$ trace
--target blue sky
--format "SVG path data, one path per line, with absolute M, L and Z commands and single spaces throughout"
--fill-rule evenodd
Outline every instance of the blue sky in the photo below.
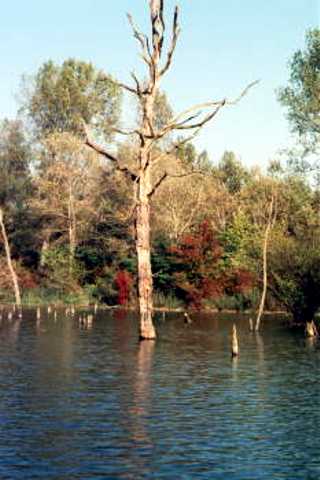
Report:
M 319 26 L 320 4 L 319 0 L 180 0 L 182 32 L 173 67 L 162 84 L 176 112 L 198 102 L 227 97 L 231 99 L 237 96 L 246 84 L 256 79 L 262 80 L 237 106 L 226 108 L 215 121 L 205 128 L 197 140 L 198 149 L 207 149 L 213 161 L 218 161 L 225 149 L 234 150 L 247 165 L 259 164 L 265 166 L 268 160 L 274 157 L 279 149 L 287 146 L 290 141 L 285 112 L 277 102 L 275 90 L 286 83 L 288 76 L 288 62 L 294 51 L 303 47 L 305 31 L 309 28 Z M 131 35 L 125 14 L 128 10 L 143 28 L 148 30 L 147 0 L 58 0 L 45 2 L 41 0 L 12 0 L 4 2 L 1 8 L 0 51 L 0 117 L 14 117 L 18 106 L 16 97 L 19 92 L 21 75 L 35 73 L 42 63 L 50 58 L 59 63 L 70 56 L 88 61 L 127 82 L 131 70 L 141 71 L 135 42 Z M 165 0 L 167 14 L 171 13 L 176 2 Z

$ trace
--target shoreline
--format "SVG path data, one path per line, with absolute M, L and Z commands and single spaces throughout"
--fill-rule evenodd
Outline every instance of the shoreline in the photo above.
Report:
M 58 310 L 67 308 L 73 305 L 76 310 L 90 309 L 94 309 L 96 305 L 97 310 L 123 310 L 138 313 L 138 309 L 134 307 L 125 307 L 118 305 L 84 304 L 71 304 L 57 303 L 51 302 L 53 303 L 46 303 L 24 304 L 20 305 L 22 309 L 29 309 L 42 308 L 47 309 L 48 307 L 52 307 Z M 158 307 L 154 307 L 154 313 L 183 313 L 187 311 L 193 314 L 223 314 L 254 315 L 257 313 L 252 310 L 241 311 L 233 309 L 225 309 L 207 308 L 198 310 L 194 309 L 182 308 Z M 289 312 L 282 310 L 265 310 L 262 315 L 282 315 L 291 316 Z M 13 309 L 18 307 L 16 307 L 15 303 L 10 303 L 4 302 L 0 304 L 0 309 L 9 308 Z

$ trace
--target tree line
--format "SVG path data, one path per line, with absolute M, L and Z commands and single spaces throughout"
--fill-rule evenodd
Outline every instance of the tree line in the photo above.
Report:
M 45 62 L 31 80 L 25 80 L 24 97 L 15 120 L 2 119 L 0 130 L 0 205 L 13 268 L 17 277 L 23 302 L 32 303 L 58 301 L 86 303 L 96 301 L 110 305 L 139 306 L 148 325 L 148 311 L 154 306 L 227 309 L 287 309 L 299 323 L 312 320 L 320 305 L 320 199 L 318 159 L 320 124 L 320 29 L 307 32 L 305 49 L 297 52 L 291 60 L 288 84 L 277 92 L 296 138 L 296 146 L 270 162 L 267 170 L 246 167 L 234 152 L 226 151 L 217 163 L 212 162 L 206 151 L 199 151 L 194 144 L 194 134 L 228 104 L 227 100 L 194 107 L 178 115 L 160 87 L 160 79 L 170 67 L 179 33 L 178 10 L 174 12 L 171 43 L 165 57 L 163 50 L 163 2 L 150 2 L 152 24 L 151 45 L 129 17 L 147 67 L 147 77 L 142 81 L 133 74 L 133 86 L 126 85 L 87 62 L 68 58 L 60 66 L 51 61 Z M 12 279 L 5 249 L 5 241 L 0 243 L 0 293 L 2 302 L 12 299 Z M 128 126 L 127 113 L 122 108 L 125 93 L 131 94 L 137 128 Z M 149 246 L 151 267 L 149 271 L 147 254 Z

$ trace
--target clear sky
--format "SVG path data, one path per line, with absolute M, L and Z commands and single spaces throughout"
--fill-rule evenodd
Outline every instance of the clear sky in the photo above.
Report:
M 304 46 L 305 31 L 311 27 L 319 26 L 320 14 L 319 0 L 180 0 L 182 32 L 174 64 L 163 85 L 176 112 L 198 102 L 226 97 L 235 98 L 247 83 L 259 78 L 262 82 L 244 98 L 239 105 L 227 108 L 199 136 L 197 144 L 200 149 L 207 149 L 213 161 L 217 161 L 226 149 L 235 151 L 245 163 L 265 165 L 279 150 L 289 144 L 289 131 L 284 111 L 277 102 L 275 91 L 280 85 L 285 85 L 288 77 L 288 62 L 294 51 Z M 125 13 L 132 13 L 137 23 L 148 30 L 147 0 L 12 0 L 2 2 L 0 22 L 0 117 L 14 117 L 18 106 L 16 98 L 19 91 L 21 74 L 34 74 L 42 63 L 50 58 L 59 63 L 70 57 L 89 61 L 124 81 L 129 81 L 129 70 L 140 71 L 136 44 L 131 35 Z M 175 2 L 171 0 L 165 0 L 167 14 L 171 13 Z

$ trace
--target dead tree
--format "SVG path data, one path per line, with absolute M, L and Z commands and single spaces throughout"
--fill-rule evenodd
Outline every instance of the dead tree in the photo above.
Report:
M 134 169 L 123 164 L 116 155 L 94 141 L 90 134 L 88 126 L 84 125 L 86 132 L 86 144 L 114 163 L 115 167 L 129 177 L 133 184 L 134 190 L 135 229 L 136 235 L 136 246 L 138 265 L 138 291 L 140 314 L 140 339 L 155 339 L 156 333 L 152 320 L 153 308 L 153 287 L 150 252 L 150 202 L 152 197 L 163 182 L 170 177 L 180 177 L 196 173 L 194 172 L 172 173 L 165 169 L 155 178 L 155 174 L 163 163 L 163 159 L 172 157 L 181 145 L 193 139 L 202 127 L 215 117 L 224 106 L 236 103 L 243 96 L 253 84 L 248 85 L 237 99 L 232 101 L 222 100 L 212 101 L 194 106 L 173 117 L 162 128 L 157 128 L 155 120 L 155 102 L 161 80 L 170 68 L 180 32 L 178 7 L 175 8 L 173 17 L 171 39 L 168 49 L 164 53 L 164 35 L 165 31 L 164 12 L 164 0 L 150 0 L 149 5 L 151 24 L 151 35 L 147 36 L 139 30 L 130 14 L 128 17 L 134 36 L 139 44 L 141 51 L 141 57 L 147 68 L 147 78 L 141 82 L 133 71 L 131 75 L 133 80 L 133 86 L 114 81 L 118 86 L 136 97 L 142 113 L 139 126 L 132 130 L 115 129 L 116 133 L 124 135 L 133 135 L 139 140 Z M 164 151 L 159 148 L 159 142 L 175 132 L 181 133 L 188 130 L 191 134 L 182 140 L 172 143 L 171 147 Z
M 12 281 L 15 296 L 16 304 L 19 310 L 21 309 L 21 297 L 20 292 L 17 275 L 14 268 L 11 256 L 11 252 L 4 222 L 4 218 L 2 209 L 0 207 L 0 225 L 4 246 L 7 262 L 8 267 Z
M 267 258 L 269 241 L 270 233 L 275 219 L 274 205 L 275 199 L 273 191 L 272 194 L 269 206 L 268 213 L 267 222 L 263 242 L 263 287 L 259 307 L 255 327 L 255 332 L 259 331 L 261 319 L 264 309 L 267 291 L 268 283 L 268 269 Z

